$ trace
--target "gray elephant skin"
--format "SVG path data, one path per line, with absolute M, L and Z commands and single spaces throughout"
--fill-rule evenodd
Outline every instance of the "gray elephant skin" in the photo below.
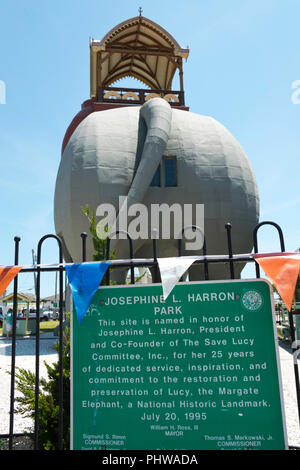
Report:
M 234 253 L 248 253 L 252 251 L 252 232 L 259 219 L 259 198 L 255 177 L 247 156 L 240 145 L 227 129 L 211 117 L 172 108 L 163 98 L 153 98 L 141 106 L 130 106 L 95 112 L 87 116 L 74 131 L 63 153 L 58 172 L 55 191 L 54 212 L 56 233 L 63 239 L 65 260 L 74 262 L 82 260 L 81 232 L 90 233 L 87 218 L 81 214 L 81 207 L 88 204 L 95 212 L 100 203 L 113 203 L 118 214 L 119 196 L 128 196 L 127 204 L 143 203 L 150 211 L 150 204 L 204 204 L 204 227 L 208 254 L 227 254 L 228 250 L 225 223 L 230 222 L 232 226 L 232 243 Z M 175 187 L 155 186 L 151 186 L 152 178 L 164 157 L 176 157 L 177 182 Z M 173 238 L 169 240 L 158 239 L 158 257 L 177 256 L 178 241 Z M 150 239 L 134 241 L 134 258 L 153 257 L 152 243 Z M 229 275 L 229 266 L 222 263 L 209 266 L 209 279 L 227 279 Z M 117 258 L 129 258 L 127 240 L 116 240 Z M 195 265 L 189 271 L 190 280 L 204 279 L 203 266 Z M 93 247 L 89 236 L 87 244 L 87 260 L 93 260 Z M 243 265 L 236 265 L 235 274 L 239 278 Z M 202 254 L 198 252 L 183 250 L 184 255 Z M 119 272 L 118 282 L 124 282 L 124 273 Z

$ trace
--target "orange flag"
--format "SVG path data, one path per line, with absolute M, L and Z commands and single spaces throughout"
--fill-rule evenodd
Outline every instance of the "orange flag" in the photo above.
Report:
M 273 283 L 282 299 L 289 311 L 291 308 L 300 266 L 300 253 L 275 253 L 272 255 L 253 255 L 256 261 L 264 271 L 265 273 Z
M 2 295 L 8 286 L 14 278 L 22 268 L 22 266 L 7 266 L 5 267 L 1 267 L 0 270 L 0 296 Z

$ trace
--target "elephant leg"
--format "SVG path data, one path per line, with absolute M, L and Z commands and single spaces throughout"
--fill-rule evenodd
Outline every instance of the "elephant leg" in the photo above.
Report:
M 118 285 L 125 285 L 126 283 L 126 279 L 128 271 L 128 268 L 124 268 L 126 269 L 112 269 L 110 272 L 110 281 Z

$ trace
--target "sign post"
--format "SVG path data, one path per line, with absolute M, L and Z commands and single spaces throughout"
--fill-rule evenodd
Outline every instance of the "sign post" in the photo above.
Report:
M 228 449 L 279 450 L 287 448 L 285 425 L 271 285 L 265 280 L 235 280 L 231 281 L 213 281 L 177 284 L 165 302 L 160 284 L 148 285 L 101 287 L 94 296 L 88 312 L 79 325 L 74 311 L 71 330 L 71 449 L 93 449 L 149 450 L 162 449 L 203 450 Z

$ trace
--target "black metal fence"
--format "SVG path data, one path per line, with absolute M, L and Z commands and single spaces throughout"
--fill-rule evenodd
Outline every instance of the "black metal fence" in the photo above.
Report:
M 35 414 L 33 438 L 35 451 L 39 449 L 39 395 L 40 373 L 40 329 L 41 273 L 46 272 L 57 272 L 59 277 L 59 287 L 58 291 L 59 309 L 58 359 L 59 363 L 59 419 L 57 433 L 57 449 L 63 449 L 63 428 L 64 420 L 69 420 L 69 416 L 64 416 L 63 401 L 64 394 L 63 383 L 63 348 L 64 296 L 64 276 L 65 266 L 63 262 L 63 246 L 62 241 L 57 235 L 49 234 L 41 238 L 37 247 L 37 265 L 30 267 L 23 267 L 14 279 L 13 292 L 13 321 L 11 341 L 11 372 L 9 430 L 7 434 L 0 434 L 0 438 L 9 438 L 9 450 L 13 449 L 14 439 L 24 434 L 14 433 L 14 417 L 16 370 L 16 331 L 18 300 L 18 276 L 22 273 L 36 273 L 36 323 L 35 346 Z M 229 222 L 225 225 L 228 251 L 225 255 L 207 255 L 205 236 L 201 255 L 194 264 L 204 264 L 204 274 L 205 280 L 209 280 L 209 263 L 227 263 L 231 280 L 235 278 L 235 263 L 255 262 L 253 257 L 249 254 L 233 254 L 233 250 L 231 234 L 232 227 Z M 135 275 L 134 268 L 139 267 L 153 268 L 152 281 L 159 282 L 159 274 L 157 256 L 157 244 L 159 240 L 153 238 L 153 258 L 141 259 L 133 258 L 134 251 L 133 242 L 129 234 L 125 232 L 129 245 L 129 259 L 112 259 L 110 269 L 123 268 L 129 269 L 131 283 L 135 284 Z M 42 265 L 42 250 L 44 242 L 51 238 L 56 240 L 58 245 L 58 262 L 54 265 Z M 279 225 L 270 221 L 265 221 L 258 224 L 253 231 L 253 239 L 254 253 L 258 253 L 258 233 L 262 226 L 270 225 L 276 229 L 279 239 L 281 252 L 285 252 L 285 246 L 283 233 Z M 293 309 L 288 313 L 289 325 L 289 333 L 293 357 L 295 358 L 300 350 L 296 340 Z M 300 424 L 300 393 L 299 374 L 297 362 L 294 360 L 294 372 L 299 422 Z M 19 249 L 21 238 L 14 237 L 14 264 L 19 266 Z M 82 251 L 82 262 L 86 262 L 86 249 L 87 233 L 81 233 Z M 106 252 L 106 259 L 110 258 L 110 240 L 113 235 L 117 235 L 121 232 L 116 232 L 107 239 Z M 178 239 L 178 256 L 182 256 L 182 249 L 183 239 Z M 260 277 L 260 267 L 255 263 L 256 277 Z M 109 269 L 106 274 L 106 283 L 108 286 L 110 279 Z M 186 228 L 200 229 L 195 226 Z M 184 228 L 182 234 L 184 239 Z

